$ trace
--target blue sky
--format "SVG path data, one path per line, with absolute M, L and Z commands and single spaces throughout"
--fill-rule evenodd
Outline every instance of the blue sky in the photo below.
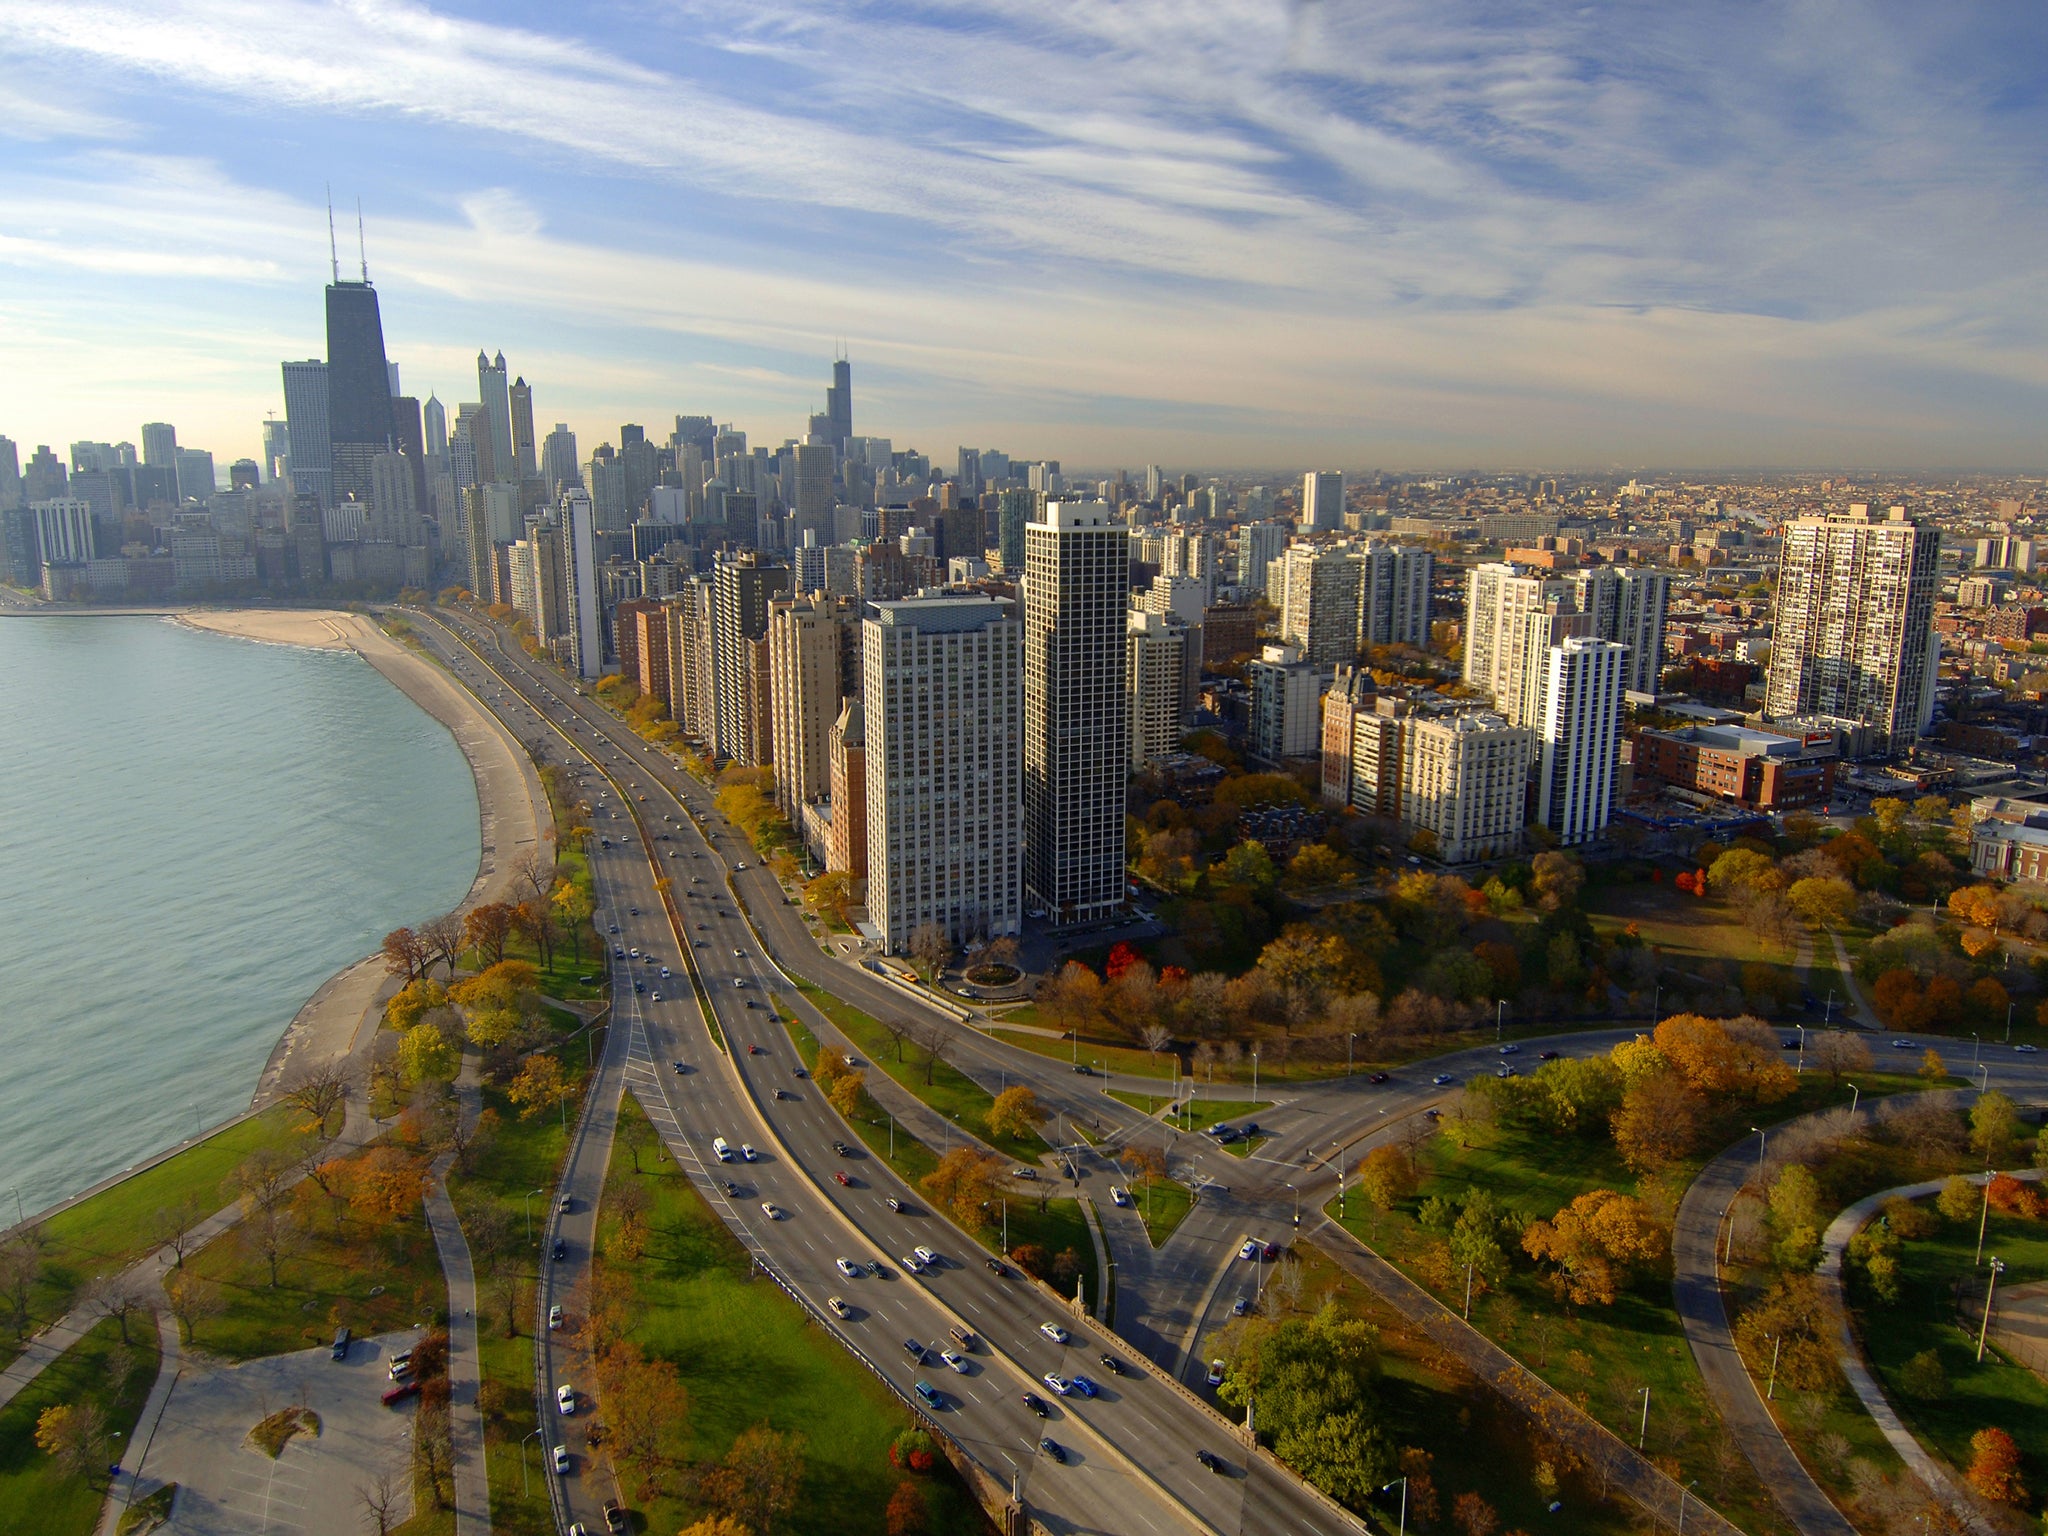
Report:
M 1091 466 L 1275 467 L 2035 466 L 2048 462 L 2048 11 L 2036 3 L 1954 6 L 1814 0 L 1705 6 L 1306 0 L 1002 0 L 892 4 L 654 0 L 612 5 L 349 0 L 6 0 L 0 7 L 0 431 L 23 443 L 132 438 L 153 418 L 223 458 L 254 452 L 263 412 L 280 409 L 277 360 L 319 354 L 329 182 L 349 268 L 360 196 L 391 350 L 411 392 L 469 399 L 477 347 L 500 348 L 534 386 L 538 418 L 570 422 L 587 448 L 627 422 L 707 412 L 776 444 L 819 408 L 835 344 L 854 358 L 857 428 L 949 458 L 959 442 Z

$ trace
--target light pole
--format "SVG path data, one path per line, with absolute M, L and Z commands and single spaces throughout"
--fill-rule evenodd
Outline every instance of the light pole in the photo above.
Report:
M 1749 1129 L 1759 1135 L 1759 1157 L 1757 1177 L 1760 1188 L 1763 1183 L 1764 1168 L 1767 1143 L 1767 1132 L 1761 1128 L 1752 1125 Z
M 1294 1193 L 1294 1202 L 1293 1225 L 1298 1231 L 1299 1226 L 1300 1210 L 1299 1211 L 1300 1200 L 1298 1186 L 1289 1180 L 1284 1186 Z
M 1973 1068 L 1977 1066 L 1981 1060 L 1981 1036 L 1973 1031 Z
M 1398 1480 L 1401 1492 L 1398 1536 L 1405 1536 L 1405 1512 L 1408 1477 L 1404 1475 Z M 1380 1489 L 1382 1493 L 1392 1491 L 1396 1485 L 1391 1482 Z
M 1254 1071 L 1253 1084 L 1253 1102 L 1257 1101 L 1258 1091 L 1259 1052 L 1255 1046 L 1252 1053 L 1252 1058 Z
M 1826 1009 L 1824 1015 L 1824 1026 L 1831 1026 L 1832 1007 L 1834 1000 L 1834 990 L 1830 988 L 1826 1001 Z
M 1468 1260 L 1463 1315 L 1465 1321 L 1469 1322 L 1471 1294 L 1474 1270 L 1474 1264 Z
M 1650 1405 L 1651 1389 L 1648 1385 L 1638 1390 L 1643 1399 L 1643 1407 L 1638 1446 L 1639 1453 L 1643 1448 L 1646 1441 L 1647 1427 L 1647 1418 Z
M 527 1239 L 530 1244 L 533 1240 L 530 1203 L 533 1196 L 545 1193 L 543 1189 L 537 1188 L 528 1192 L 523 1198 L 527 1235 Z
M 530 1486 L 526 1453 L 526 1446 L 527 1442 L 539 1437 L 544 1433 L 543 1429 L 537 1428 L 521 1439 L 522 1463 L 522 1497 L 530 1497 Z
M 1347 1060 L 1346 1073 L 1347 1077 L 1351 1075 L 1353 1070 L 1353 1043 L 1355 1039 L 1355 1032 L 1347 1032 L 1346 1038 L 1347 1042 Z
M 1856 1115 L 1858 1105 L 1860 1101 L 1860 1089 L 1857 1085 L 1850 1083 L 1852 1094 L 1852 1118 Z
M 1657 1017 L 1661 1002 L 1661 980 L 1653 982 L 1653 999 L 1652 1020 L 1653 1026 L 1657 1021 Z
M 1799 1045 L 1796 1071 L 1803 1074 L 1804 1054 L 1807 1030 L 1805 1025 L 1801 1024 L 1797 1026 L 1799 1031 Z
M 2003 1261 L 1994 1256 L 1991 1260 L 1984 1314 L 1980 1324 L 1980 1334 L 1977 1342 L 1976 1359 L 1980 1364 L 1983 1357 L 1996 1280 L 2005 1267 Z
M 1988 1064 L 1979 1064 L 1976 1068 L 1980 1075 L 1980 1093 L 1988 1091 Z
M 1987 1166 L 1985 1178 L 1983 1203 L 1980 1212 L 1980 1228 L 1975 1257 L 1972 1264 L 1981 1264 L 1983 1260 L 1983 1250 L 1988 1219 L 1988 1200 L 1989 1190 L 1992 1180 L 1992 1170 Z
M 1502 1037 L 1504 1018 L 1505 999 L 1497 999 L 1496 1026 L 1497 1043 Z
M 1774 1394 L 1775 1374 L 1777 1367 L 1782 1340 L 1782 1335 L 1773 1335 L 1773 1353 L 1766 1393 L 1766 1401 L 1772 1401 Z
M 1697 1478 L 1682 1487 L 1677 1524 L 1677 1536 L 1683 1536 L 1683 1528 L 1686 1504 L 1691 1487 L 1696 1485 Z
M 2006 1043 L 2010 1043 L 2010 1039 L 2015 1002 L 2009 1001 L 2004 1039 Z

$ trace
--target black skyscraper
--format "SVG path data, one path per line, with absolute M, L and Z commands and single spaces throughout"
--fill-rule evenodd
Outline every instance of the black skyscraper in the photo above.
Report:
M 843 451 L 845 441 L 853 435 L 850 372 L 850 361 L 836 360 L 833 366 L 833 382 L 827 392 L 827 415 L 830 420 L 833 440 L 831 446 L 837 451 Z
M 337 501 L 353 497 L 364 502 L 371 498 L 371 461 L 393 443 L 395 427 L 377 294 L 369 282 L 334 281 L 326 290 L 328 404 L 334 497 Z

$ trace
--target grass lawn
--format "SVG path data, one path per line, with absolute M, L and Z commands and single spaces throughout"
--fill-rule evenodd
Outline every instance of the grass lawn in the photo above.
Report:
M 1862 1297 L 1856 1311 L 1860 1337 L 1893 1405 L 1922 1442 L 1960 1469 L 1970 1464 L 1969 1438 L 1978 1430 L 1993 1425 L 2005 1429 L 2029 1454 L 2034 1483 L 2041 1479 L 2039 1456 L 2048 1443 L 2048 1382 L 1988 1347 L 1981 1364 L 1976 1362 L 1976 1333 L 1958 1312 L 1956 1287 L 1967 1287 L 1980 1303 L 1989 1267 L 1975 1264 L 1975 1223 L 1946 1224 L 1932 1237 L 1903 1244 L 1901 1255 L 1901 1301 L 1889 1308 Z M 1984 1254 L 2005 1261 L 2000 1287 L 2048 1279 L 2048 1222 L 1992 1214 L 1985 1235 Z M 1912 1356 L 1927 1348 L 1937 1350 L 1948 1377 L 1948 1395 L 1933 1401 L 1911 1397 L 1900 1387 L 1899 1370 Z
M 1247 1158 L 1255 1150 L 1270 1140 L 1271 1136 L 1259 1134 L 1248 1137 L 1243 1137 L 1226 1145 L 1224 1150 L 1237 1158 Z
M 211 1215 L 234 1201 L 233 1176 L 242 1163 L 259 1150 L 294 1147 L 303 1140 L 291 1129 L 301 1113 L 287 1106 L 279 1106 L 221 1131 L 194 1146 L 55 1215 L 41 1225 L 50 1245 L 44 1272 L 31 1303 L 37 1325 L 62 1315 L 82 1286 L 96 1276 L 118 1272 L 157 1246 L 155 1223 L 159 1213 L 191 1208 L 193 1222 Z
M 118 1432 L 107 1461 L 123 1454 L 159 1368 L 159 1352 L 155 1325 L 146 1313 L 130 1318 L 130 1344 L 122 1347 L 116 1322 L 102 1320 L 0 1411 L 0 1536 L 88 1536 L 96 1529 L 105 1490 L 61 1472 L 53 1459 L 35 1446 L 34 1431 L 41 1412 L 53 1406 L 94 1402 L 102 1409 L 109 1430 Z M 122 1353 L 128 1362 L 125 1371 L 119 1369 Z
M 1109 1073 L 1111 1084 L 1124 1077 L 1172 1081 L 1176 1075 L 1173 1057 L 1083 1033 L 1079 1043 L 1078 1061 L 1093 1065 L 1098 1074 Z M 1076 1055 L 1074 1041 L 1005 1025 L 1053 1027 L 1052 1019 L 1039 1015 L 1035 1004 L 1026 1004 L 991 1019 L 990 1033 L 1002 1042 L 1055 1060 L 1072 1062 Z M 1284 1064 L 1272 1057 L 1262 1057 L 1257 1076 L 1258 1083 L 1305 1082 L 1345 1076 L 1343 1062 L 1299 1061 Z M 1198 1069 L 1201 1083 L 1251 1084 L 1255 1078 L 1248 1050 L 1238 1061 L 1203 1062 Z M 1369 1065 L 1362 1057 L 1357 1064 L 1361 1069 Z M 1184 1066 L 1179 1075 L 1184 1079 L 1190 1075 Z
M 1165 1241 L 1190 1211 L 1193 1203 L 1192 1191 L 1186 1186 L 1175 1181 L 1161 1179 L 1132 1194 L 1135 1207 L 1143 1218 L 1149 1240 L 1155 1248 Z
M 648 1194 L 646 1251 L 630 1265 L 604 1259 L 602 1267 L 630 1282 L 635 1296 L 631 1334 L 649 1354 L 674 1361 L 690 1398 L 687 1419 L 674 1425 L 671 1452 L 679 1461 L 699 1463 L 723 1458 L 737 1435 L 756 1423 L 805 1436 L 806 1468 L 797 1508 L 777 1529 L 793 1536 L 881 1536 L 885 1504 L 902 1476 L 886 1460 L 889 1443 L 912 1419 L 894 1395 L 772 1283 L 751 1277 L 747 1253 L 672 1162 L 645 1161 L 638 1176 L 619 1147 L 607 1175 L 607 1194 L 631 1181 Z M 925 1480 L 929 1528 L 933 1533 L 983 1533 L 989 1528 L 977 1505 L 949 1471 Z M 681 1494 L 682 1479 L 671 1472 L 662 1495 L 635 1504 L 649 1532 L 674 1532 L 706 1513 Z M 616 1228 L 606 1222 L 599 1250 L 608 1254 Z M 629 1098 L 621 1114 L 642 1113 Z
M 1216 1124 L 1256 1115 L 1271 1107 L 1271 1101 L 1226 1101 L 1197 1099 L 1186 1104 L 1183 1113 L 1175 1117 L 1174 1123 L 1185 1132 L 1201 1132 Z M 1158 1115 L 1175 1102 L 1172 1098 L 1112 1089 L 1110 1096 L 1148 1115 Z
M 987 1125 L 987 1113 L 993 1106 L 993 1096 L 941 1058 L 935 1062 L 908 1059 L 922 1054 L 916 1044 L 906 1041 L 901 1050 L 886 1028 L 868 1014 L 806 982 L 799 985 L 804 997 L 847 1036 L 871 1068 L 879 1068 L 930 1106 L 1005 1155 L 1020 1162 L 1033 1163 L 1046 1149 L 1041 1139 L 991 1134 Z M 789 1013 L 786 999 L 774 998 L 778 1013 Z
M 1717 894 L 1698 899 L 1664 883 L 1594 884 L 1585 889 L 1580 903 L 1603 938 L 1634 924 L 1645 944 L 1661 951 L 1664 967 L 1686 977 L 1700 977 L 1704 966 L 1719 961 L 1736 968 L 1757 963 L 1780 973 L 1795 993 L 1810 986 L 1810 978 L 1796 967 L 1797 943 L 1782 949 L 1764 944 L 1750 929 L 1732 903 Z M 1823 933 L 1812 935 L 1815 974 L 1832 967 L 1832 949 Z M 1674 989 L 1667 974 L 1665 992 L 1668 1000 Z
M 1040 1178 L 1043 1193 L 1010 1200 L 1007 1209 L 1007 1251 L 1000 1217 L 994 1229 L 973 1234 L 991 1254 L 1011 1252 L 1024 1244 L 1035 1244 L 1053 1257 L 1070 1250 L 1075 1256 L 1090 1300 L 1098 1294 L 1098 1272 L 1094 1246 L 1077 1199 L 1050 1194 L 1050 1180 Z M 886 1113 L 864 1092 L 858 1110 L 848 1121 L 865 1146 L 914 1188 L 921 1188 L 921 1180 L 938 1166 L 939 1154 L 899 1126 L 893 1128 Z M 783 1012 L 783 1022 L 807 1067 L 815 1068 L 819 1043 L 802 1022 Z

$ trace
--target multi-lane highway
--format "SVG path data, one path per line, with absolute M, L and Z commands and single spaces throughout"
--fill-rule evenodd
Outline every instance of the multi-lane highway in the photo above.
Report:
M 606 899 L 599 926 L 611 944 L 624 1077 L 732 1229 L 821 1321 L 907 1398 L 922 1380 L 940 1396 L 930 1414 L 998 1484 L 1014 1487 L 1035 1516 L 1055 1531 L 1355 1531 L 1359 1524 L 1245 1445 L 1232 1425 L 1010 1267 L 994 1274 L 979 1247 L 864 1151 L 805 1076 L 767 999 L 780 978 L 726 883 L 731 877 L 755 914 L 786 912 L 772 875 L 748 890 L 746 846 L 719 824 L 699 786 L 678 773 L 672 779 L 634 737 L 614 738 L 604 715 L 542 669 L 517 667 L 483 629 L 449 621 L 477 651 L 467 657 L 431 619 L 420 626 L 430 645 L 530 743 L 554 722 L 605 777 L 591 788 L 594 874 Z M 593 1174 L 586 1157 L 571 1169 L 557 1292 L 573 1297 L 589 1235 L 576 1220 Z M 589 1520 L 611 1490 L 571 1476 L 565 1489 L 568 1517 Z M 565 1329 L 544 1393 L 573 1384 L 573 1329 Z M 1100 1395 L 1060 1397 L 1042 1378 L 1090 1376 Z M 939 1358 L 957 1326 L 976 1337 L 955 1371 Z M 918 1277 L 900 1262 L 922 1245 L 941 1254 L 940 1264 Z M 716 1139 L 757 1149 L 757 1161 L 718 1162 Z M 695 967 L 719 1037 L 713 1040 L 684 962 Z M 657 868 L 670 879 L 677 919 L 671 922 L 655 884 Z M 849 1279 L 839 1259 L 884 1270 Z M 1209 1472 L 1196 1456 L 1206 1449 L 1225 1469 Z M 1024 1402 L 1028 1390 L 1047 1408 L 1043 1419 Z M 1127 1367 L 1120 1376 L 1101 1362 L 1106 1352 Z M 831 1315 L 831 1296 L 846 1303 L 846 1318 Z M 794 924 L 811 956 L 818 947 Z

